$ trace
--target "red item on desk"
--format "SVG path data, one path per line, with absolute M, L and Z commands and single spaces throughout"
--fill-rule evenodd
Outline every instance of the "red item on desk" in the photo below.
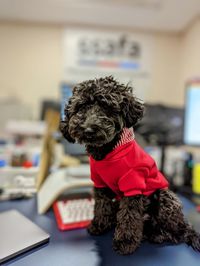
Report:
M 200 214 L 200 206 L 199 204 L 196 208 L 197 212 L 199 212 Z
M 32 167 L 33 165 L 31 161 L 26 161 L 23 163 L 23 167 L 28 168 Z
M 59 229 L 63 231 L 66 230 L 70 230 L 74 229 L 85 228 L 90 224 L 91 220 L 93 217 L 94 203 L 94 199 L 90 198 L 85 198 L 87 199 L 80 199 L 64 200 L 66 201 L 61 200 L 57 201 L 53 204 L 53 208 L 57 223 Z

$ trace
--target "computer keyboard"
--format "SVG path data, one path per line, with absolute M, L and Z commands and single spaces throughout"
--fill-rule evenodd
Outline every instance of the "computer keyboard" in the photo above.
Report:
M 61 230 L 68 230 L 87 227 L 92 219 L 94 215 L 94 199 L 92 198 L 85 198 L 83 199 L 75 199 L 63 201 L 58 201 L 54 203 L 53 207 L 57 222 L 58 228 Z

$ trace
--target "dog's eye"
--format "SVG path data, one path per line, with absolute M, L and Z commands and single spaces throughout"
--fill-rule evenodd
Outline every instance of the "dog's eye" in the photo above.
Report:
M 100 107 L 104 107 L 109 106 L 109 103 L 105 97 L 99 96 L 98 99 L 98 103 Z
M 98 99 L 97 97 L 98 102 L 105 102 L 106 100 L 106 98 L 104 96 L 100 95 L 98 95 Z
M 76 105 L 75 108 L 76 112 L 80 111 L 84 106 L 84 104 L 78 104 L 80 105 Z

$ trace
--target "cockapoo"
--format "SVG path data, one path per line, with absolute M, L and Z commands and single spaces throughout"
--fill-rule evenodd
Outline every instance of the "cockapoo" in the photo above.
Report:
M 91 178 L 94 183 L 95 206 L 94 213 L 94 217 L 88 229 L 89 233 L 95 235 L 100 235 L 115 226 L 113 243 L 113 247 L 119 254 L 130 254 L 136 250 L 144 239 L 156 243 L 171 242 L 176 244 L 184 242 L 196 250 L 200 251 L 200 236 L 185 219 L 182 210 L 182 206 L 175 194 L 168 189 L 168 183 L 166 179 L 159 171 L 153 159 L 139 146 L 134 138 L 134 133 L 133 129 L 138 121 L 143 115 L 144 105 L 132 94 L 132 88 L 128 85 L 126 86 L 118 82 L 111 76 L 108 77 L 85 81 L 79 84 L 73 88 L 73 94 L 65 108 L 65 119 L 60 124 L 60 128 L 63 135 L 68 141 L 84 144 L 90 157 Z

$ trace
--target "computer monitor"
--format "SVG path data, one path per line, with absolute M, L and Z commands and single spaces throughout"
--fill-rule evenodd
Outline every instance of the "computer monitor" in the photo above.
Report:
M 168 106 L 159 104 L 145 104 L 145 112 L 144 117 L 138 125 L 138 128 L 135 129 L 136 132 L 141 135 L 148 144 L 165 145 L 165 146 L 170 145 L 183 145 L 183 130 L 184 112 L 183 108 L 177 107 Z
M 184 143 L 187 145 L 191 145 L 200 146 L 200 82 L 198 83 L 193 83 L 189 84 L 186 90 L 185 114 L 184 125 Z
M 74 85 L 73 84 L 63 83 L 61 85 L 61 120 L 64 120 L 65 118 L 65 112 L 64 114 L 65 105 L 68 103 L 69 99 L 72 95 L 72 89 Z M 79 156 L 86 155 L 86 153 L 84 145 L 82 145 L 75 143 L 71 143 L 66 140 L 63 138 L 62 142 L 64 146 L 65 152 L 73 156 Z
M 165 162 L 166 146 L 173 145 L 177 146 L 183 144 L 183 132 L 184 112 L 183 108 L 172 106 L 168 106 L 160 104 L 145 104 L 145 112 L 144 117 L 135 129 L 135 132 L 142 137 L 145 143 L 145 146 L 158 146 L 161 150 L 159 166 L 160 170 L 165 174 Z

